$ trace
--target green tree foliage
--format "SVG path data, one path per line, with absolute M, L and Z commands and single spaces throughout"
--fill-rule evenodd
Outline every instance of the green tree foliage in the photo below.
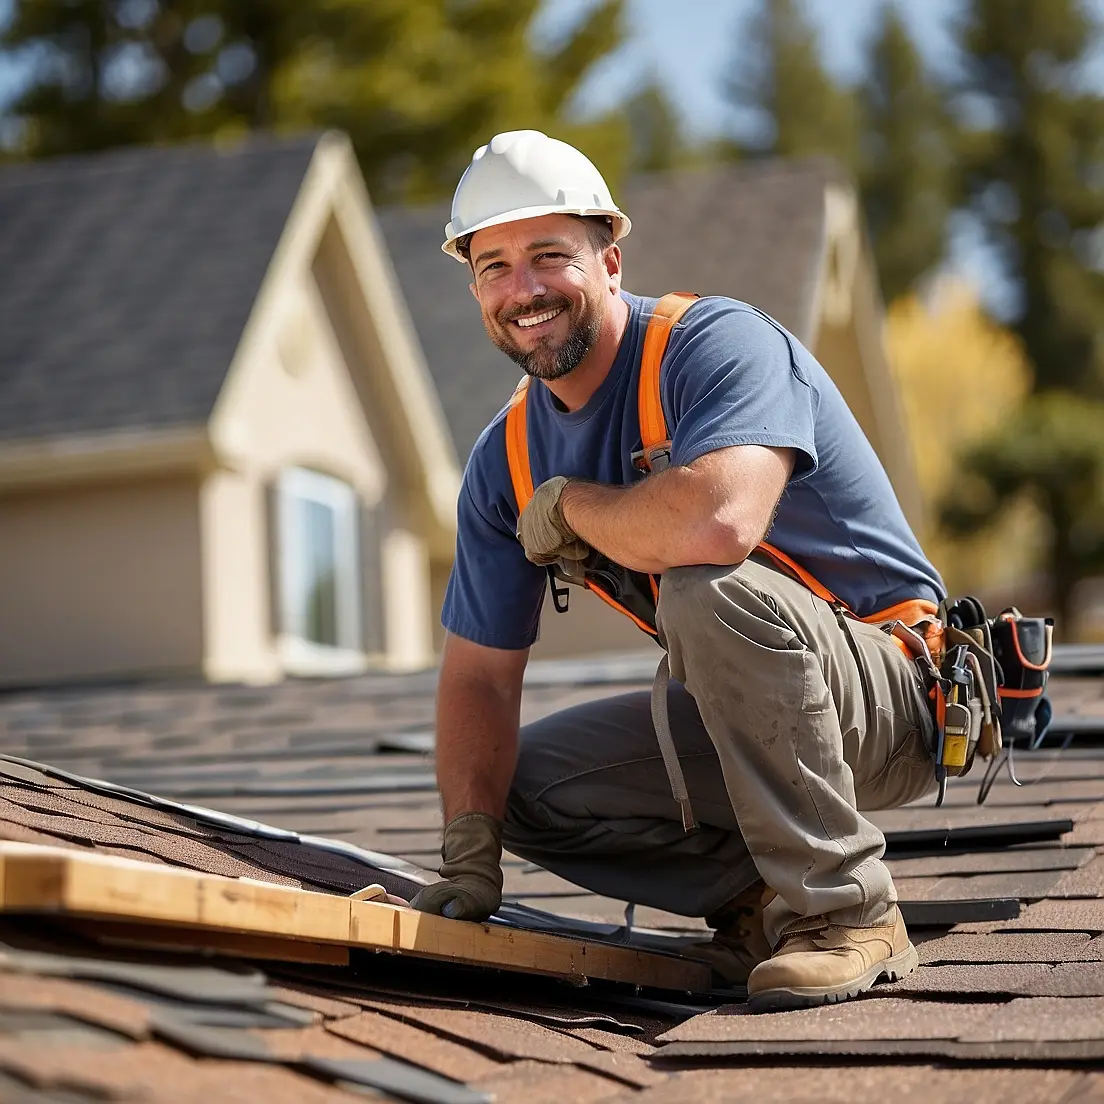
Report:
M 17 152 L 32 157 L 211 136 L 232 136 L 258 129 L 342 128 L 351 135 L 374 196 L 428 197 L 448 194 L 475 147 L 497 131 L 529 127 L 546 130 L 589 151 L 615 179 L 628 156 L 628 128 L 620 112 L 582 125 L 570 120 L 571 99 L 592 65 L 620 42 L 623 0 L 605 0 L 589 10 L 561 41 L 541 52 L 532 45 L 530 28 L 540 0 L 166 0 L 15 0 L 13 18 L 0 36 L 0 56 L 23 58 L 31 76 L 9 111 L 21 135 Z
M 633 95 L 625 106 L 631 141 L 631 169 L 642 172 L 657 172 L 669 170 L 678 166 L 686 160 L 689 153 L 688 143 L 683 140 L 683 126 L 659 81 L 654 78 Z
M 944 257 L 948 220 L 953 198 L 952 149 L 954 130 L 943 91 L 927 71 L 896 6 L 886 5 L 869 53 L 869 74 L 858 91 L 862 120 L 859 182 L 884 296 L 888 302 L 909 291 L 921 277 L 933 270 Z
M 959 31 L 966 62 L 962 108 L 977 121 L 964 146 L 963 178 L 972 209 L 997 250 L 1020 298 L 1011 326 L 1021 340 L 1034 373 L 1033 389 L 1017 416 L 990 440 L 969 453 L 963 483 L 944 513 L 949 527 L 961 532 L 991 523 L 1011 500 L 1027 495 L 1034 499 L 1049 521 L 1051 532 L 1049 564 L 1057 610 L 1067 630 L 1074 624 L 1074 597 L 1077 581 L 1104 570 L 1104 283 L 1099 246 L 1104 213 L 1104 97 L 1085 90 L 1079 79 L 1086 58 L 1100 39 L 1100 32 L 1079 0 L 971 0 Z
M 852 172 L 857 166 L 859 133 L 857 106 L 853 93 L 836 82 L 822 65 L 817 35 L 798 0 L 761 0 L 740 31 L 741 48 L 737 52 L 727 84 L 728 99 L 737 109 L 755 114 L 761 124 L 761 135 L 751 140 L 737 140 L 729 149 L 734 154 L 795 156 L 830 155 Z

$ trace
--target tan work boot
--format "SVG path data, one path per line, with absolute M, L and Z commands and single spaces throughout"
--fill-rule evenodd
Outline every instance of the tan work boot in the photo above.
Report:
M 712 939 L 707 942 L 690 944 L 683 949 L 684 955 L 711 965 L 717 987 L 733 986 L 745 986 L 753 969 L 770 957 L 771 948 L 764 933 L 763 916 L 764 905 L 775 896 L 760 879 L 705 920 L 715 930 Z
M 917 952 L 910 941 L 900 911 L 894 906 L 891 922 L 869 927 L 849 927 L 831 924 L 825 916 L 803 918 L 787 926 L 772 957 L 755 968 L 748 981 L 748 999 L 753 1012 L 801 1008 L 847 1000 L 869 989 L 880 979 L 896 980 L 912 972 L 918 964 Z

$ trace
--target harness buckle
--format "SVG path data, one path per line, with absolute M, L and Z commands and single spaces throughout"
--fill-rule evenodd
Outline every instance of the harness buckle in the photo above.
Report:
M 655 473 L 663 471 L 670 467 L 671 451 L 671 440 L 666 440 L 634 451 L 631 455 L 631 460 L 634 467 L 643 474 Z

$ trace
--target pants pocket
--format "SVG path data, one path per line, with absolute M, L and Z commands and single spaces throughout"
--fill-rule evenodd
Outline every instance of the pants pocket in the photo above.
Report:
M 888 726 L 892 751 L 880 769 L 875 768 L 870 776 L 856 777 L 856 799 L 858 809 L 868 811 L 895 808 L 920 798 L 935 788 L 934 765 L 924 732 L 910 719 L 897 715 L 879 706 L 877 713 L 880 725 Z

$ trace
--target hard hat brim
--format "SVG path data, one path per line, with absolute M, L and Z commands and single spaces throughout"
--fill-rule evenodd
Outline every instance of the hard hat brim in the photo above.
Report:
M 575 208 L 556 205 L 544 205 L 514 210 L 485 219 L 458 233 L 452 233 L 452 221 L 446 228 L 447 239 L 441 246 L 442 250 L 462 263 L 467 263 L 467 259 L 457 250 L 457 244 L 461 239 L 469 237 L 480 230 L 512 222 L 554 214 L 572 215 L 584 217 L 605 217 L 611 220 L 614 241 L 618 241 L 630 232 L 631 222 L 627 216 L 618 210 L 605 208 Z

